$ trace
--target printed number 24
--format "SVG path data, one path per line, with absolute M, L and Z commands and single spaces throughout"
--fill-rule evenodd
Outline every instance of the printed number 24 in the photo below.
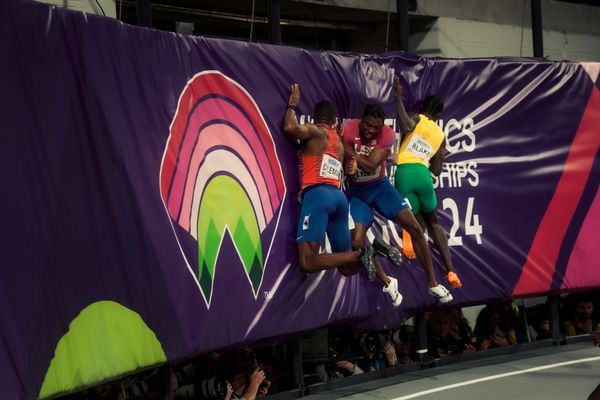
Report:
M 457 234 L 460 224 L 460 217 L 457 204 L 452 198 L 445 198 L 442 203 L 444 210 L 449 209 L 452 215 L 452 221 L 453 223 L 449 233 L 449 239 L 448 243 L 450 246 L 463 245 L 462 236 L 458 235 Z M 482 244 L 481 234 L 482 236 L 482 227 L 479 223 L 479 216 L 473 213 L 474 197 L 469 197 L 468 200 L 465 218 L 465 233 L 468 235 L 474 235 L 476 239 L 477 244 Z

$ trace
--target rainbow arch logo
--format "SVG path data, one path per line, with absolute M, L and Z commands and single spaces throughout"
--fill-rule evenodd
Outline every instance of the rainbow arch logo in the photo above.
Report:
M 160 193 L 184 258 L 197 283 L 208 308 L 212 297 L 218 256 L 226 232 L 230 235 L 255 297 L 260 288 L 283 206 L 286 190 L 281 167 L 271 134 L 259 108 L 251 96 L 241 85 L 218 71 L 202 71 L 190 79 L 181 93 L 163 156 L 160 175 Z

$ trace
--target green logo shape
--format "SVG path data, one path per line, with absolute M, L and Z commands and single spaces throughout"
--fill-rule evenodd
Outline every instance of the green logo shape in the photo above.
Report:
M 108 378 L 122 375 L 166 362 L 166 356 L 155 334 L 145 323 L 139 314 L 113 301 L 100 301 L 89 305 L 70 323 L 68 332 L 60 339 L 56 347 L 54 356 L 47 371 L 38 398 L 43 399 L 69 393 L 81 388 L 102 382 Z
M 206 186 L 200 206 L 198 217 L 198 261 L 199 269 L 198 273 L 200 288 L 208 305 L 211 299 L 215 275 L 215 266 L 225 232 L 228 231 L 242 262 L 255 297 L 262 281 L 263 275 L 263 259 L 259 227 L 252 203 L 240 184 L 234 179 L 227 175 L 220 175 L 213 178 Z

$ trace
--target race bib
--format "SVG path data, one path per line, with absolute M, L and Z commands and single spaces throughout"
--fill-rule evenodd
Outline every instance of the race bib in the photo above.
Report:
M 434 152 L 434 148 L 427 142 L 417 135 L 413 135 L 407 146 L 406 151 L 426 161 L 428 161 L 433 156 Z
M 369 173 L 364 171 L 359 168 L 357 170 L 355 175 L 353 176 L 353 180 L 356 182 L 365 182 L 373 180 L 380 177 L 381 171 L 381 166 L 380 164 L 373 172 Z
M 372 172 L 366 172 L 359 168 L 357 168 L 356 172 L 352 179 L 355 182 L 366 182 L 374 180 L 380 177 L 381 169 L 381 164 Z M 366 158 L 368 158 L 372 152 L 375 148 L 375 145 L 371 146 L 361 145 L 359 146 L 355 144 L 354 148 L 356 153 Z
M 322 177 L 327 178 L 335 179 L 339 180 L 341 175 L 342 165 L 340 161 L 326 154 L 324 154 L 322 159 L 320 171 L 319 175 Z

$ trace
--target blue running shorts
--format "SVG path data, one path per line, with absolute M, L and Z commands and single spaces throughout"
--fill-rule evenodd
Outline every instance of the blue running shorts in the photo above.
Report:
M 364 225 L 368 229 L 374 221 L 374 210 L 389 220 L 395 221 L 398 214 L 402 209 L 409 208 L 408 202 L 404 199 L 392 185 L 386 177 L 374 182 L 351 185 L 349 190 L 351 215 L 355 223 L 359 223 Z
M 297 242 L 315 242 L 320 243 L 323 241 L 325 233 L 327 233 L 331 246 L 332 252 L 342 252 L 351 250 L 351 241 L 348 220 L 348 216 L 349 210 L 347 198 L 340 189 L 328 184 L 323 184 L 307 187 L 302 194 L 302 206 L 297 229 Z

